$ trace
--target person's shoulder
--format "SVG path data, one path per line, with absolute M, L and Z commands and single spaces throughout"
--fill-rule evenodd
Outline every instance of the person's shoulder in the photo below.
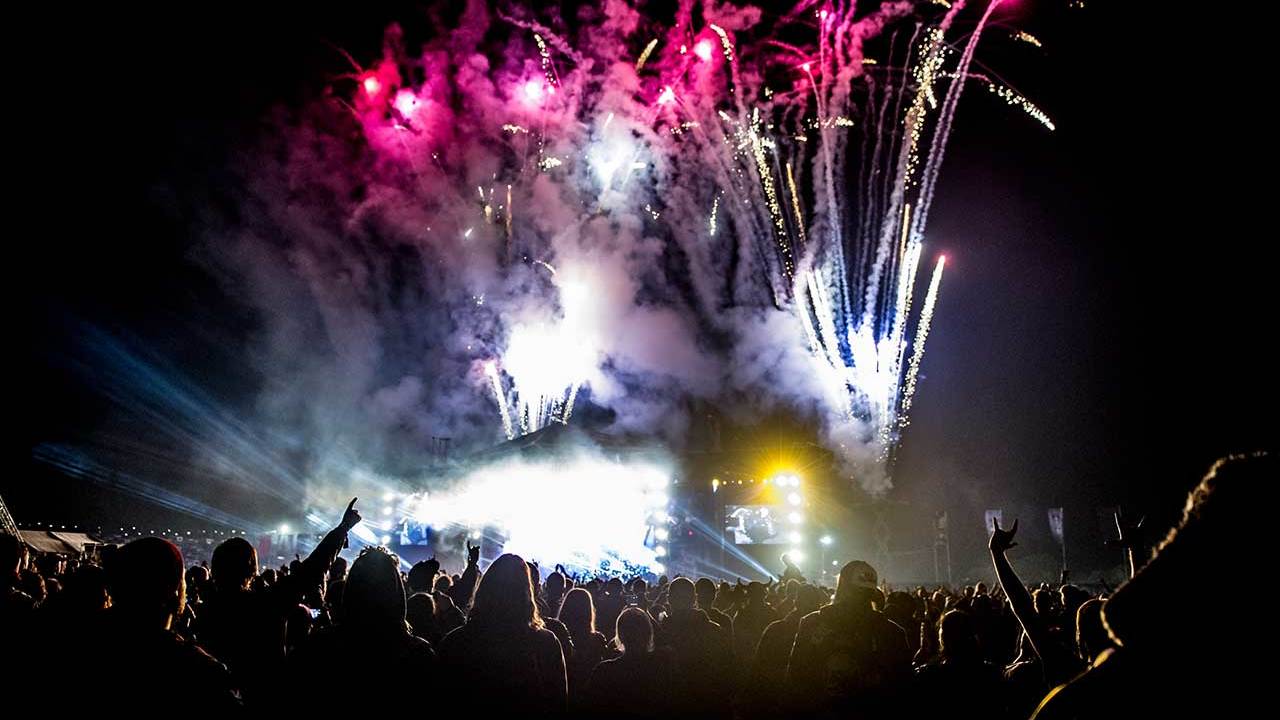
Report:
M 546 627 L 533 628 L 533 636 L 536 642 L 542 645 L 546 645 L 554 643 L 558 649 L 561 643 L 555 633 Z

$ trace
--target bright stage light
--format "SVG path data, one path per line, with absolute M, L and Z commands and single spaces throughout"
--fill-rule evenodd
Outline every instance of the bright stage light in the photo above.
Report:
M 482 536 L 482 531 L 478 530 L 475 530 L 470 533 L 470 539 L 480 539 Z
M 713 55 L 714 49 L 714 45 L 710 39 L 704 38 L 696 43 L 693 50 L 695 55 L 705 62 L 710 61 Z
M 831 545 L 833 541 L 832 537 L 828 535 L 823 535 L 820 539 L 821 544 L 827 546 Z
M 802 498 L 800 494 L 796 492 L 793 492 L 788 495 L 788 502 L 793 505 L 800 505 L 802 502 Z
M 279 534 L 285 535 L 290 533 L 290 526 L 287 524 L 281 524 L 279 527 Z
M 660 558 L 666 556 L 667 552 L 666 548 L 660 545 L 655 547 L 655 551 L 654 552 L 655 556 Z
M 797 532 L 792 532 L 789 536 L 790 542 L 798 544 L 802 542 L 802 536 Z
M 389 545 L 391 541 L 391 537 L 388 535 L 383 535 L 380 540 L 382 545 Z
M 792 548 L 789 552 L 789 557 L 792 562 L 798 565 L 804 561 L 805 557 L 803 551 L 797 548 Z
M 654 573 L 659 575 L 665 572 L 665 567 L 662 563 L 654 563 L 650 564 L 650 570 Z
M 381 511 L 383 516 L 389 516 L 393 513 L 393 508 L 389 506 L 384 506 Z
M 371 98 L 377 95 L 382 90 L 382 83 L 374 73 L 370 72 L 365 74 L 362 78 L 361 83 L 366 95 Z
M 395 497 L 393 492 L 388 491 L 383 494 L 382 498 L 385 503 L 389 503 L 393 501 Z
M 448 489 L 435 489 L 428 500 L 410 499 L 414 519 L 434 527 L 493 528 L 486 536 L 506 538 L 502 550 L 547 564 L 563 562 L 566 566 L 594 570 L 604 561 L 652 567 L 658 550 L 645 545 L 670 521 L 666 508 L 652 503 L 655 475 L 669 477 L 665 467 L 647 464 L 627 464 L 587 455 L 536 462 L 514 459 L 481 467 L 451 483 Z M 553 517 L 574 517 L 574 523 L 547 522 Z
M 669 531 L 665 528 L 658 528 L 655 534 L 658 540 L 665 541 L 669 538 Z
M 793 524 L 802 524 L 804 519 L 802 514 L 798 512 L 791 512 L 789 515 L 789 521 Z

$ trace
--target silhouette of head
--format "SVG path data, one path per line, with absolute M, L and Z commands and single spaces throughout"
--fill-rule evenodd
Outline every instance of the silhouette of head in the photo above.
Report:
M 96 565 L 86 564 L 78 567 L 68 575 L 63 595 L 68 607 L 76 612 L 92 612 L 99 611 L 107 607 L 109 600 L 106 572 Z
M 975 659 L 980 657 L 976 629 L 970 615 L 964 611 L 953 610 L 944 614 L 939 625 L 939 640 L 941 653 L 948 661 L 962 661 Z
M 233 537 L 219 544 L 214 550 L 211 561 L 213 581 L 216 586 L 226 589 L 242 589 L 248 586 L 249 581 L 258 573 L 258 560 L 255 548 L 246 540 L 240 537 Z
M 695 593 L 698 607 L 704 609 L 711 609 L 713 605 L 716 595 L 716 586 L 714 582 L 708 578 L 700 578 L 695 584 Z
M 615 635 L 625 653 L 643 653 L 652 650 L 653 642 L 653 626 L 648 614 L 637 608 L 627 608 L 620 613 L 616 622 Z
M 835 602 L 870 602 L 878 592 L 876 571 L 866 562 L 858 560 L 853 560 L 844 565 L 839 574 L 835 594 Z
M 536 608 L 528 566 L 520 556 L 508 553 L 502 555 L 491 564 L 480 581 L 468 619 L 468 623 L 487 628 L 514 628 L 521 627 L 542 628 L 542 622 Z
M 346 559 L 340 556 L 335 558 L 329 570 L 329 580 L 332 582 L 345 580 L 348 572 L 348 563 Z
M 368 628 L 405 630 L 406 600 L 404 588 L 396 559 L 382 547 L 372 546 L 365 548 L 351 566 L 343 596 L 343 622 Z
M 433 589 L 435 578 L 435 573 L 438 569 L 438 562 L 433 565 L 433 561 L 420 561 L 412 566 L 407 577 L 407 584 L 409 593 L 429 592 Z
M 436 603 L 433 596 L 425 592 L 418 592 L 409 597 L 406 604 L 406 618 L 414 635 L 429 640 L 437 627 L 435 619 L 436 609 Z
M 680 611 L 692 609 L 695 603 L 695 585 L 688 578 L 678 577 L 668 585 L 668 603 L 673 611 Z
M 1103 620 L 1113 641 L 1124 649 L 1136 649 L 1173 662 L 1189 654 L 1224 653 L 1232 655 L 1248 652 L 1255 639 L 1239 631 L 1239 619 L 1234 613 L 1204 612 L 1202 593 L 1188 591 L 1187 579 L 1202 577 L 1209 571 L 1216 577 L 1244 577 L 1256 572 L 1257 556 L 1243 551 L 1256 546 L 1256 533 L 1269 522 L 1269 505 L 1262 494 L 1280 473 L 1275 454 L 1257 453 L 1226 457 L 1215 462 L 1198 486 L 1189 493 L 1181 521 L 1166 537 L 1147 564 L 1108 599 L 1101 612 Z M 1188 618 L 1195 618 L 1196 632 L 1188 632 Z
M 824 604 L 826 597 L 825 593 L 819 588 L 811 585 L 805 584 L 800 587 L 797 594 L 795 606 L 796 610 L 803 614 L 815 611 Z
M 106 569 L 113 606 L 121 614 L 136 622 L 158 627 L 168 628 L 173 616 L 181 613 L 185 603 L 185 591 L 183 561 L 179 549 L 169 541 L 154 537 L 146 537 L 132 541 L 113 553 Z
M 579 637 L 595 632 L 595 611 L 591 595 L 583 588 L 574 588 L 566 594 L 559 612 L 558 618 L 569 630 L 574 637 L 576 642 Z
M 545 589 L 549 594 L 558 595 L 563 593 L 565 586 L 565 579 L 563 575 L 557 571 L 553 571 L 548 576 L 544 584 Z
M 448 592 L 453 584 L 453 578 L 446 574 L 437 577 L 434 586 L 434 592 L 441 593 Z
M 1091 662 L 1104 650 L 1110 646 L 1110 640 L 1102 620 L 1102 610 L 1104 606 L 1104 601 L 1097 599 L 1090 599 L 1079 606 L 1076 615 L 1076 642 L 1079 653 L 1082 659 Z

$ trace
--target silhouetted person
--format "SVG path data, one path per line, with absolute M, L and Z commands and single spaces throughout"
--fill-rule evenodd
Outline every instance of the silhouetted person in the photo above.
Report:
M 737 611 L 733 620 L 733 630 L 735 645 L 735 654 L 743 671 L 749 671 L 753 664 L 758 645 L 766 628 L 779 617 L 777 613 L 766 601 L 767 587 L 760 582 L 752 582 L 747 585 L 745 602 Z
M 876 571 L 864 561 L 851 561 L 841 569 L 833 603 L 804 617 L 800 623 L 789 665 L 789 679 L 800 703 L 799 711 L 821 716 L 874 715 L 891 712 L 902 701 L 911 677 L 909 647 L 904 630 L 887 619 L 872 607 L 872 597 L 878 594 Z
M 1066 681 L 1083 668 L 1069 645 L 1068 640 L 1052 632 L 1053 621 L 1058 610 L 1058 594 L 1043 590 L 1029 593 L 1017 575 L 1006 555 L 1007 551 L 1017 545 L 1014 539 L 1018 526 L 1017 519 L 1008 530 L 1000 528 L 998 520 L 993 519 L 993 532 L 989 541 L 989 548 L 1001 589 L 1007 597 L 1013 613 L 1019 622 L 1032 651 L 1039 659 L 1045 681 L 1044 690 Z
M 435 599 L 431 594 L 424 592 L 418 592 L 413 594 L 408 598 L 406 606 L 406 618 L 414 635 L 428 641 L 435 647 L 442 637 L 436 615 L 436 606 Z
M 920 716 L 936 717 L 967 708 L 1002 708 L 1004 704 L 1001 670 L 983 659 L 978 636 L 971 617 L 963 611 L 951 610 L 943 616 L 938 628 L 939 651 L 937 660 L 916 670 L 915 692 L 911 695 L 920 711 Z
M 745 696 L 744 714 L 750 717 L 773 717 L 794 705 L 791 689 L 787 682 L 788 664 L 801 619 L 820 608 L 827 599 L 819 588 L 805 584 L 798 587 L 793 609 L 785 617 L 770 624 L 763 633 L 757 647 Z
M 716 607 L 717 587 L 715 583 L 708 578 L 700 578 L 695 583 L 696 607 L 702 610 L 710 620 L 719 626 L 723 635 L 723 640 L 730 648 L 734 648 L 734 626 L 732 618 L 724 612 Z M 726 583 L 724 596 L 730 592 Z
M 203 647 L 228 666 L 247 703 L 252 703 L 262 691 L 266 690 L 284 655 L 286 644 L 286 620 L 308 592 L 322 587 L 327 572 L 346 542 L 347 532 L 361 520 L 353 498 L 338 526 L 331 530 L 306 559 L 300 562 L 298 571 L 281 577 L 259 590 L 250 590 L 250 584 L 258 570 L 257 551 L 243 538 L 231 538 L 215 548 L 212 559 L 212 584 L 197 623 L 197 635 Z
M 546 716 L 563 712 L 566 706 L 567 682 L 564 658 L 559 640 L 545 628 L 536 608 L 528 566 L 520 556 L 505 553 L 494 561 L 481 578 L 466 623 L 442 639 L 440 650 L 446 682 L 460 709 L 475 717 Z
M 658 629 L 657 645 L 669 649 L 672 657 L 672 695 L 673 711 L 680 716 L 723 717 L 729 713 L 732 684 L 732 650 L 724 630 L 708 618 L 706 613 L 695 606 L 695 585 L 689 579 L 681 577 L 672 581 L 667 589 L 669 610 Z
M 1105 650 L 1115 647 L 1102 620 L 1102 611 L 1105 601 L 1095 598 L 1082 603 L 1076 613 L 1076 641 L 1077 651 L 1081 660 L 1087 665 L 1092 665 Z
M 1269 650 L 1263 630 L 1252 627 L 1229 605 L 1221 605 L 1211 587 L 1218 579 L 1239 580 L 1257 571 L 1256 535 L 1271 522 L 1272 504 L 1265 501 L 1280 472 L 1275 454 L 1257 453 L 1219 459 L 1188 497 L 1181 521 L 1159 546 L 1151 560 L 1107 600 L 1100 614 L 1116 648 L 1104 650 L 1087 672 L 1050 694 L 1036 713 L 1037 720 L 1112 717 L 1243 717 L 1268 714 L 1270 664 L 1255 657 L 1259 649 Z
M 615 577 L 608 580 L 595 598 L 598 620 L 602 627 L 614 627 L 618 616 L 626 606 L 625 591 L 622 581 Z
M 222 665 L 196 645 L 177 636 L 169 627 L 185 605 L 184 565 L 178 547 L 161 538 L 149 537 L 129 542 L 109 557 L 106 569 L 112 603 L 102 624 L 81 636 L 58 661 L 91 670 L 77 674 L 73 692 L 59 693 L 59 710 L 69 715 L 85 712 L 104 717 L 159 717 L 173 714 L 184 707 L 195 707 L 212 716 L 239 712 L 239 702 L 229 673 Z
M 481 548 L 479 544 L 472 546 L 469 539 L 466 543 L 468 554 L 466 567 L 461 575 L 454 578 L 444 591 L 448 594 L 456 607 L 464 614 L 469 612 L 480 579 L 479 558 Z
M 396 559 L 382 547 L 366 547 L 351 565 L 344 594 L 341 624 L 312 635 L 289 656 L 280 710 L 305 716 L 336 715 L 344 717 L 362 713 L 370 708 L 393 715 L 421 711 L 421 697 L 432 695 L 437 682 L 435 655 L 429 642 L 410 633 L 406 617 L 406 596 Z M 307 688 L 316 681 L 339 676 L 350 671 L 351 663 L 375 663 L 367 672 L 374 673 L 385 688 L 377 690 L 373 696 L 364 695 L 362 683 L 353 684 L 352 692 L 316 692 Z
M 649 614 L 643 610 L 633 607 L 625 609 L 618 617 L 615 634 L 623 652 L 619 658 L 599 663 L 592 672 L 586 694 L 586 707 L 592 717 L 629 718 L 662 718 L 667 716 L 672 701 L 671 663 L 665 652 L 653 650 L 653 627 Z
M 603 634 L 595 630 L 595 611 L 591 595 L 583 588 L 574 588 L 564 597 L 558 619 L 564 625 L 571 643 L 572 651 L 565 654 L 570 698 L 576 698 L 581 694 L 595 667 L 607 657 L 607 641 Z

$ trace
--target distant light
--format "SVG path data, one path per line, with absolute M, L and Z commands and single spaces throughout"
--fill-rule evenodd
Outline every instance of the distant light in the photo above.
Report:
M 381 92 L 382 88 L 382 83 L 374 73 L 366 73 L 361 80 L 362 87 L 367 95 L 372 98 Z
M 710 39 L 702 39 L 694 45 L 694 54 L 698 56 L 704 62 L 711 60 L 714 50 L 713 44 Z
M 792 548 L 789 552 L 789 556 L 792 561 L 797 564 L 803 562 L 805 558 L 804 553 L 800 549 L 796 548 Z
M 526 100 L 531 103 L 539 103 L 543 99 L 545 92 L 545 84 L 543 80 L 530 80 L 523 84 L 524 95 Z
M 393 492 L 388 491 L 384 493 L 382 498 L 384 502 L 389 503 L 393 501 L 395 496 Z
M 397 94 L 393 104 L 398 112 L 405 118 L 409 118 L 419 106 L 419 100 L 412 90 L 402 89 Z
M 388 516 L 392 514 L 393 510 L 390 506 L 384 506 L 382 509 L 382 513 L 384 516 Z
M 802 514 L 798 512 L 792 512 L 789 516 L 790 522 L 794 524 L 802 524 L 804 519 Z
M 802 501 L 802 498 L 800 494 L 796 492 L 793 492 L 788 495 L 788 502 L 793 505 L 800 505 Z
M 657 98 L 657 103 L 660 105 L 665 105 L 675 100 L 675 95 L 673 90 L 670 86 L 666 86 Z
M 655 563 L 650 566 L 651 571 L 655 574 L 661 574 L 665 572 L 665 566 L 660 563 Z
M 712 483 L 712 487 L 713 493 L 718 491 L 719 485 L 720 487 L 721 481 L 717 478 L 713 478 Z
M 279 527 L 279 534 L 290 534 L 290 528 L 288 524 L 281 524 Z
M 803 71 L 807 73 L 811 71 L 811 62 L 805 62 L 800 66 Z
M 837 560 L 833 560 L 831 563 L 832 567 L 837 567 L 839 566 L 839 562 Z
M 660 545 L 655 547 L 655 557 L 663 557 L 667 555 L 667 550 L 665 546 Z
M 391 541 L 391 537 L 388 535 L 383 535 L 380 540 L 382 545 L 389 545 Z
M 798 544 L 802 542 L 802 536 L 797 532 L 792 532 L 789 536 L 790 542 Z
M 820 539 L 821 544 L 829 546 L 833 541 L 832 537 L 828 535 L 823 535 Z
M 480 539 L 482 536 L 482 531 L 478 530 L 473 530 L 470 534 L 471 539 Z
M 669 531 L 665 528 L 658 528 L 655 534 L 658 540 L 666 541 L 669 537 Z

